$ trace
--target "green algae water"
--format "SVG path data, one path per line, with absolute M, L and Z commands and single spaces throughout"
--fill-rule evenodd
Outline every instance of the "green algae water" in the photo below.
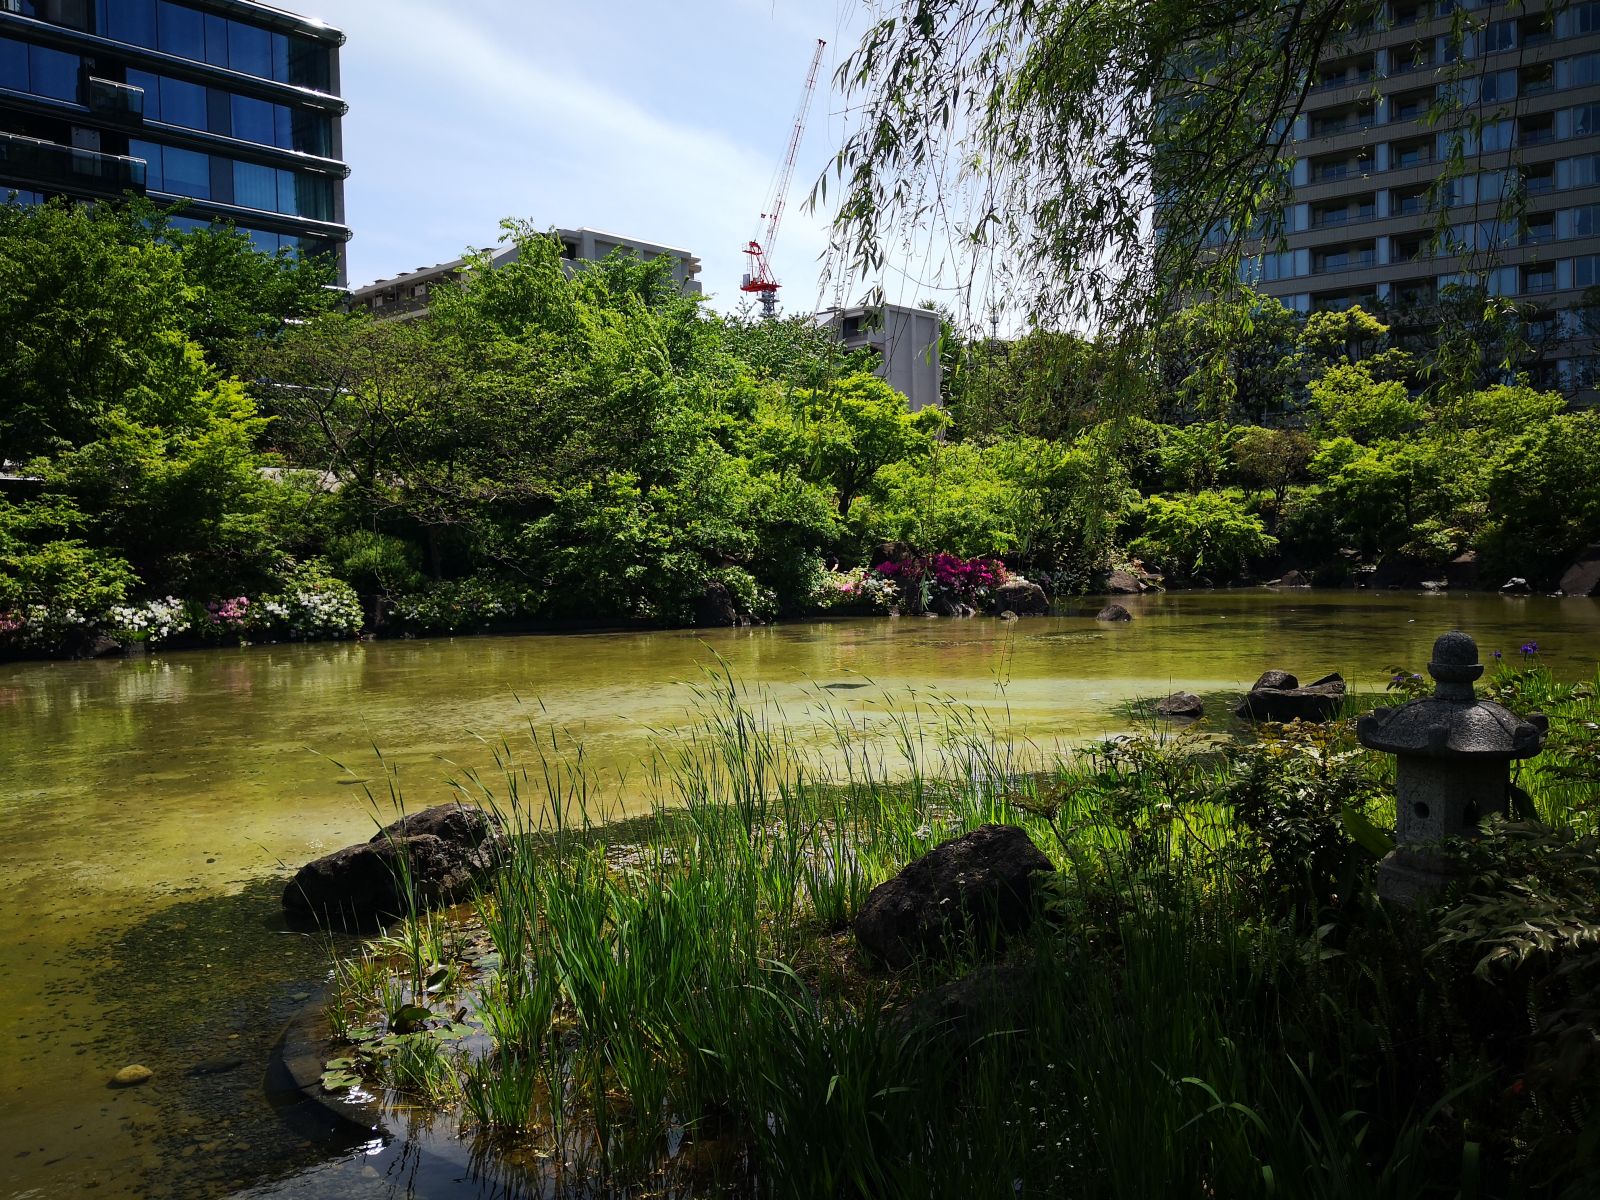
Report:
M 263 1081 L 271 1042 L 326 971 L 327 944 L 281 928 L 277 898 L 284 880 L 301 862 L 371 834 L 396 777 L 411 809 L 451 798 L 447 780 L 477 770 L 493 783 L 497 746 L 528 747 L 532 735 L 570 757 L 581 744 L 583 768 L 597 779 L 596 803 L 617 814 L 648 804 L 648 750 L 694 724 L 695 687 L 709 670 L 729 670 L 770 715 L 825 752 L 829 721 L 919 722 L 955 706 L 1007 735 L 1048 749 L 1127 730 L 1127 701 L 1176 691 L 1241 692 L 1268 666 L 1312 678 L 1338 670 L 1358 689 L 1380 689 L 1393 666 L 1421 670 L 1436 634 L 1456 626 L 1512 657 L 1529 641 L 1561 679 L 1593 676 L 1600 651 L 1600 601 L 1363 593 L 1237 592 L 1126 598 L 1136 620 L 1123 626 L 1095 623 L 1096 601 L 1067 616 L 1021 620 L 857 620 L 733 630 L 406 641 L 163 654 L 121 661 L 0 665 L 0 844 L 7 860 L 0 906 L 0 1197 L 477 1194 L 436 1180 L 424 1186 L 397 1178 L 395 1162 L 303 1132 L 270 1105 Z M 107 1088 L 116 1069 L 137 1061 L 156 1073 L 137 1089 Z

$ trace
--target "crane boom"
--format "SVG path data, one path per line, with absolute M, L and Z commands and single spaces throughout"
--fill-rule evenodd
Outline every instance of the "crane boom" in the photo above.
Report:
M 750 240 L 745 249 L 749 265 L 741 290 L 759 295 L 764 317 L 771 318 L 776 316 L 776 293 L 780 285 L 772 274 L 770 259 L 779 229 L 816 80 L 826 43 L 823 39 L 818 39 L 791 130 L 787 147 L 766 212 L 760 215 L 766 223 L 762 238 Z

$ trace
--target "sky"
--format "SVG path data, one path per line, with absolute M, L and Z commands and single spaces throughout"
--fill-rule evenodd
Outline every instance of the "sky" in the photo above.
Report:
M 528 218 L 538 227 L 591 227 L 688 250 L 702 259 L 701 282 L 714 307 L 728 312 L 740 305 L 745 243 L 755 235 L 784 150 L 817 38 L 828 41 L 773 261 L 785 311 L 807 311 L 835 301 L 835 289 L 817 284 L 827 240 L 827 213 L 807 210 L 806 197 L 845 136 L 845 119 L 830 77 L 865 29 L 869 15 L 861 0 L 451 0 L 279 0 L 287 6 L 344 30 L 341 91 L 351 110 L 343 123 L 352 286 L 444 261 L 497 241 L 502 217 Z M 900 276 L 883 280 L 887 299 L 912 304 L 923 297 Z

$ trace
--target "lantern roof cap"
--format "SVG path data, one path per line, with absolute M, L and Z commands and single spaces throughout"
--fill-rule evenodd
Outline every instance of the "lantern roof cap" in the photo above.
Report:
M 1436 640 L 1428 670 L 1437 682 L 1435 695 L 1392 708 L 1380 708 L 1358 720 L 1357 737 L 1368 748 L 1400 755 L 1455 759 L 1509 760 L 1531 757 L 1541 751 L 1549 724 L 1540 713 L 1525 720 L 1501 705 L 1474 697 L 1472 682 L 1483 674 L 1475 641 L 1465 633 L 1453 630 Z

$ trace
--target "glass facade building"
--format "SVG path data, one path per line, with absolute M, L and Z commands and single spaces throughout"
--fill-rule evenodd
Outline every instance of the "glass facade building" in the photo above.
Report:
M 0 193 L 31 203 L 55 194 L 92 199 L 135 193 L 162 204 L 186 203 L 180 223 L 232 222 L 264 250 L 333 255 L 345 283 L 344 244 L 350 236 L 344 213 L 341 119 L 347 108 L 339 98 L 339 32 L 316 21 L 246 0 L 0 0 Z
M 1589 393 L 1600 378 L 1594 294 L 1584 295 L 1600 278 L 1600 0 L 1568 0 L 1550 6 L 1479 0 L 1391 0 L 1378 6 L 1358 36 L 1323 61 L 1292 132 L 1294 196 L 1279 244 L 1246 262 L 1247 281 L 1302 312 L 1361 303 L 1384 312 L 1403 329 L 1413 319 L 1421 329 L 1450 284 L 1465 284 L 1520 303 L 1545 345 L 1527 366 L 1536 384 Z

